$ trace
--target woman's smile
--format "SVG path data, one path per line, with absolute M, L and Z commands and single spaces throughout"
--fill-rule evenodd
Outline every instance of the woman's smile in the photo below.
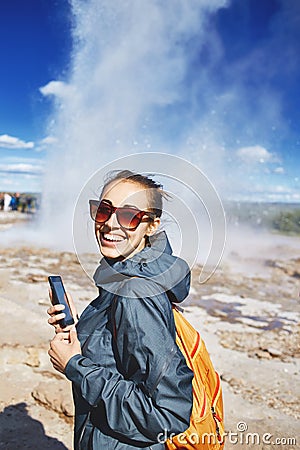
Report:
M 100 232 L 100 237 L 101 243 L 104 247 L 105 245 L 109 246 L 113 246 L 118 243 L 126 240 L 126 237 L 118 234 L 109 233 L 105 232 Z

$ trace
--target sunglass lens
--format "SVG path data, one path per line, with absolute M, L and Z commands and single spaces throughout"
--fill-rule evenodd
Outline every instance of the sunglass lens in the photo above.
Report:
M 101 202 L 99 206 L 97 209 L 95 216 L 95 221 L 101 223 L 102 223 L 108 220 L 111 214 L 112 210 L 110 206 L 102 203 Z
M 94 203 L 93 204 L 90 200 L 90 214 L 91 218 L 95 221 L 96 219 L 97 209 L 98 211 L 98 205 Z
M 117 211 L 117 216 L 119 223 L 122 227 L 127 229 L 130 230 L 134 230 L 139 225 L 141 221 L 140 214 L 135 211 L 131 209 L 121 208 L 123 209 L 121 209 Z

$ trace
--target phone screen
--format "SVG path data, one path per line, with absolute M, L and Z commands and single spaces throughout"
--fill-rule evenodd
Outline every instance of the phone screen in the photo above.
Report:
M 52 292 L 52 303 L 55 304 L 63 304 L 66 308 L 62 311 L 66 314 L 66 317 L 59 322 L 62 327 L 66 327 L 65 326 L 74 324 L 74 320 L 71 313 L 68 301 L 64 287 L 60 276 L 49 276 L 48 278 Z

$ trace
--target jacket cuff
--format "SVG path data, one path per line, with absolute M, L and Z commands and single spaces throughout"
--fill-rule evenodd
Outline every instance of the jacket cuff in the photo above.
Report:
M 86 368 L 91 366 L 95 364 L 90 360 L 88 358 L 84 357 L 80 354 L 73 355 L 67 364 L 64 372 L 67 378 L 71 381 L 79 385 L 81 384 L 83 378 L 86 371 Z

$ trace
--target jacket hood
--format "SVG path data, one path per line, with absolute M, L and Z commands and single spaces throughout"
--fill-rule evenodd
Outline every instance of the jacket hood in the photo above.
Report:
M 129 279 L 134 277 L 140 279 L 151 280 L 151 283 L 143 283 L 144 296 L 152 296 L 167 292 L 169 297 L 172 302 L 180 302 L 184 300 L 188 294 L 190 285 L 190 270 L 188 264 L 180 258 L 173 255 L 171 246 L 166 233 L 163 231 L 149 237 L 149 244 L 141 251 L 129 259 L 122 261 L 114 261 L 104 258 L 101 261 L 94 275 L 94 279 L 95 283 L 98 287 L 110 292 L 117 294 L 123 284 Z

